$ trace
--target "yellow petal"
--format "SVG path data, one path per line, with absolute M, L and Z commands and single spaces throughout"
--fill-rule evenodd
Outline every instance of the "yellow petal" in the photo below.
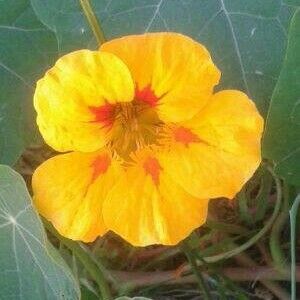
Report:
M 261 139 L 263 127 L 263 120 L 259 114 L 253 102 L 243 93 L 236 91 L 222 91 L 214 95 L 207 106 L 195 117 L 189 121 L 173 127 L 168 134 L 171 135 L 171 143 L 170 150 L 163 154 L 162 165 L 174 180 L 194 196 L 202 198 L 211 198 L 224 197 L 233 198 L 246 182 L 253 174 L 261 162 Z
M 205 104 L 211 95 L 214 86 L 218 83 L 220 75 L 219 71 L 213 63 L 207 50 L 200 44 L 190 38 L 180 34 L 174 33 L 148 33 L 148 34 L 128 36 L 110 41 L 101 46 L 101 50 L 113 53 L 123 60 L 130 70 L 136 85 L 136 98 L 151 105 L 157 105 L 158 114 L 161 119 L 166 122 L 177 122 L 193 117 Z
M 69 151 L 73 150 L 77 151 L 90 152 L 98 150 L 107 143 L 114 120 L 114 105 L 118 102 L 127 102 L 132 100 L 134 95 L 134 85 L 129 71 L 125 64 L 118 58 L 112 54 L 98 51 L 80 50 L 68 54 L 59 59 L 53 68 L 48 71 L 43 78 L 38 81 L 34 97 L 34 105 L 37 112 L 37 122 L 42 135 L 47 143 L 57 151 Z
M 33 176 L 32 182 L 34 197 L 34 203 L 40 214 L 53 223 L 54 227 L 64 236 L 74 240 L 80 240 L 86 242 L 91 242 L 98 236 L 103 235 L 107 230 L 103 222 L 102 209 L 103 202 L 107 196 L 107 194 L 114 184 L 117 178 L 121 176 L 121 168 L 118 161 L 114 159 L 106 152 L 100 152 L 89 154 L 85 154 L 76 152 L 59 155 L 48 160 L 38 167 Z
M 143 150 L 142 153 L 137 154 L 136 163 L 127 169 L 126 176 L 122 177 L 112 190 L 105 202 L 103 208 L 103 213 L 106 226 L 135 246 L 145 246 L 154 244 L 175 245 L 186 237 L 196 228 L 203 224 L 206 220 L 208 204 L 208 200 L 198 199 L 189 194 L 175 182 L 171 178 L 160 166 L 159 158 L 155 156 L 154 152 Z

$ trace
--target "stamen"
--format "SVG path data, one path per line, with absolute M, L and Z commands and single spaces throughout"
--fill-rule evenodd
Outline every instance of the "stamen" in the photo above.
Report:
M 115 110 L 114 125 L 111 132 L 112 134 L 112 140 L 111 144 L 112 150 L 115 150 L 120 156 L 128 158 L 131 152 L 142 149 L 147 145 L 152 144 L 157 142 L 157 133 L 162 124 L 153 108 L 142 102 L 138 102 L 136 99 L 128 103 L 118 103 Z

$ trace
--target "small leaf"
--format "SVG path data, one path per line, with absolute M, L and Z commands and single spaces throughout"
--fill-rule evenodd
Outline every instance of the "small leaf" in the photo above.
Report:
M 79 288 L 71 272 L 57 251 L 48 241 L 40 219 L 32 206 L 31 200 L 22 177 L 8 167 L 1 165 L 0 170 L 0 262 L 1 267 L 0 274 L 0 299 L 28 299 L 32 300 L 51 299 L 64 299 L 75 300 L 80 298 Z
M 54 61 L 57 55 L 57 41 L 55 35 L 44 27 L 38 20 L 34 14 L 29 0 L 2 0 L 0 3 L 0 76 L 1 80 L 0 89 L 0 163 L 7 164 L 14 164 L 21 153 L 26 143 L 35 139 L 37 134 L 35 131 L 35 118 L 33 112 L 33 105 L 32 98 L 35 82 Z
M 296 185 L 300 185 L 300 97 L 300 29 L 300 10 L 298 10 L 291 21 L 287 51 L 282 70 L 272 97 L 270 108 L 267 119 L 263 147 L 264 156 L 274 161 L 276 173 L 284 178 L 288 182 Z
M 220 88 L 232 88 L 244 90 L 257 104 L 260 110 L 265 113 L 280 70 L 286 45 L 286 32 L 294 7 L 287 6 L 279 0 L 250 0 L 245 5 L 245 0 L 205 0 L 199 1 L 177 0 L 168 1 L 158 0 L 112 1 L 107 0 L 99 1 L 93 0 L 92 4 L 95 12 L 99 19 L 107 39 L 130 34 L 158 31 L 174 31 L 183 33 L 203 43 L 211 52 L 215 62 L 223 74 Z M 45 24 L 56 33 L 59 43 L 61 52 L 67 52 L 79 48 L 96 47 L 95 40 L 82 12 L 78 1 L 54 0 L 46 2 L 42 0 L 31 0 L 33 6 L 38 17 Z

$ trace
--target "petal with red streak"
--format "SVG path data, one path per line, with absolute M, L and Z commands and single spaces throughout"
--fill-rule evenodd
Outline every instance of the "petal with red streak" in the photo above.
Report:
M 100 152 L 89 154 L 74 152 L 56 156 L 46 161 L 38 167 L 33 176 L 32 182 L 34 197 L 34 203 L 39 213 L 52 223 L 59 233 L 66 237 L 75 240 L 80 240 L 86 242 L 90 242 L 102 235 L 108 230 L 103 221 L 102 208 L 103 203 L 118 178 L 122 176 L 122 170 L 119 161 L 112 158 L 108 152 Z

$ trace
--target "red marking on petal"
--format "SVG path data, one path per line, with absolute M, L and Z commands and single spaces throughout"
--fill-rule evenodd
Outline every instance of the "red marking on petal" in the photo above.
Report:
M 107 103 L 108 104 L 103 105 L 99 107 L 89 107 L 91 111 L 95 116 L 95 120 L 92 122 L 97 122 L 101 123 L 106 127 L 111 127 L 113 124 L 115 113 L 115 105 Z
M 186 146 L 187 146 L 191 143 L 196 143 L 201 141 L 197 135 L 193 133 L 190 129 L 183 127 L 179 127 L 175 129 L 174 130 L 174 137 L 176 142 L 182 143 Z
M 159 99 L 155 94 L 153 90 L 152 90 L 150 86 L 146 86 L 146 87 L 141 90 L 140 90 L 137 88 L 135 92 L 135 98 L 139 101 L 145 102 L 147 104 L 152 107 L 156 106 L 157 103 Z
M 106 173 L 107 170 L 111 163 L 111 158 L 106 154 L 102 155 L 101 155 L 96 158 L 91 165 L 92 169 L 93 167 L 93 172 L 91 182 L 93 182 L 102 174 Z
M 150 175 L 152 178 L 153 182 L 157 185 L 159 184 L 159 178 L 160 172 L 162 169 L 157 159 L 153 157 L 148 157 L 144 162 L 143 167 L 147 175 Z

